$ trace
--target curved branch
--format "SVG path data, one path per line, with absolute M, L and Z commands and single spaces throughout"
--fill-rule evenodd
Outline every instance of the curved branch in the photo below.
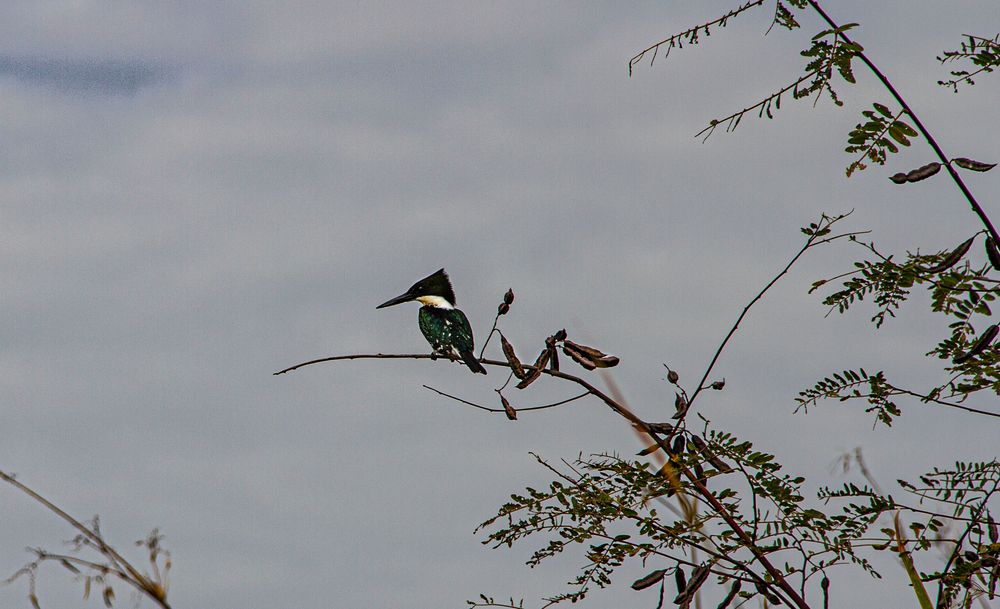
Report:
M 995 244 L 1000 242 L 1000 236 L 985 212 L 953 166 L 935 139 L 923 124 L 915 113 L 888 79 L 862 50 L 856 54 L 900 105 L 911 118 L 916 126 L 962 193 L 989 233 Z M 850 37 L 827 15 L 815 0 L 808 0 L 811 7 L 817 12 L 845 43 L 854 44 Z
M 426 385 L 421 385 L 425 388 L 445 397 L 476 408 L 485 411 L 493 413 L 504 413 L 505 409 L 492 408 L 478 404 L 472 402 L 447 393 Z M 546 409 L 566 404 L 585 397 L 591 393 L 584 392 L 580 394 L 563 400 L 548 404 L 530 407 L 520 407 L 516 409 L 518 413 L 526 411 L 532 411 Z

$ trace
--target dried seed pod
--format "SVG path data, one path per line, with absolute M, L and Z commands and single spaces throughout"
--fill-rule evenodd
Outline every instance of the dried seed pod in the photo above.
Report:
M 509 420 L 513 421 L 517 419 L 517 412 L 511 405 L 507 399 L 501 393 L 500 396 L 501 400 L 504 410 L 505 414 Z
M 1000 328 L 995 324 L 988 327 L 983 333 L 969 349 L 969 350 L 953 359 L 953 363 L 958 364 L 964 363 L 985 350 L 992 342 L 996 337 Z
M 673 433 L 674 429 L 673 425 L 669 423 L 658 423 L 647 423 L 646 426 L 649 432 L 664 435 L 669 435 Z
M 702 453 L 709 463 L 719 471 L 723 473 L 730 473 L 735 470 L 712 452 L 702 438 L 696 435 L 692 435 L 691 438 L 692 442 L 698 450 Z
M 579 344 L 568 340 L 564 340 L 564 345 L 567 345 L 574 349 L 595 360 L 605 357 L 607 354 L 595 348 Z
M 708 566 L 698 566 L 693 569 L 690 580 L 684 590 L 675 597 L 674 604 L 683 606 L 689 604 L 695 594 L 707 578 L 710 572 Z
M 667 378 L 668 382 L 672 384 L 676 384 L 679 380 L 679 374 L 673 370 L 668 367 Z
M 675 393 L 675 413 L 672 417 L 672 419 L 679 420 L 685 416 L 689 405 L 687 401 L 680 393 Z
M 570 341 L 565 341 L 563 345 L 563 353 L 565 354 L 583 367 L 588 370 L 594 370 L 597 366 L 591 359 L 581 352 L 571 347 L 568 343 Z
M 687 586 L 686 577 L 684 572 L 679 565 L 675 570 L 675 583 L 677 588 L 678 594 L 682 594 Z
M 525 378 L 516 387 L 519 389 L 524 389 L 537 379 L 542 373 L 548 359 L 548 349 L 546 348 L 540 353 L 530 371 L 527 372 Z
M 713 382 L 710 386 L 712 390 L 722 390 L 725 386 L 725 381 L 724 379 L 722 380 Z
M 941 168 L 941 164 L 937 162 L 932 162 L 906 173 L 898 173 L 890 176 L 890 180 L 897 184 L 901 184 L 909 182 L 917 182 L 928 178 L 939 172 Z
M 632 589 L 637 590 L 642 590 L 652 586 L 662 580 L 667 570 L 665 569 L 660 569 L 654 571 L 639 579 L 634 581 L 631 585 Z
M 969 550 L 964 552 L 965 559 L 971 562 L 975 562 L 979 560 L 979 556 L 976 552 Z
M 674 455 L 679 455 L 683 453 L 685 449 L 686 445 L 686 438 L 682 435 L 678 435 L 674 440 L 671 446 L 671 453 Z
M 553 338 L 557 341 L 561 341 L 566 339 L 567 335 L 567 333 L 565 329 L 561 329 L 553 335 Z
M 509 311 L 510 310 L 510 306 L 506 303 L 501 303 L 498 307 L 498 316 L 506 315 Z
M 522 380 L 526 377 L 525 371 L 512 346 L 501 333 L 501 344 L 502 350 L 506 358 L 515 377 Z
M 717 607 L 717 609 L 726 609 L 739 593 L 742 586 L 742 581 L 738 579 L 734 579 L 732 586 L 727 594 Z
M 607 355 L 594 361 L 598 368 L 607 368 L 616 366 L 620 363 L 620 359 L 616 356 L 611 355 Z
M 959 245 L 951 252 L 938 264 L 923 270 L 928 273 L 939 273 L 950 268 L 959 262 L 969 250 L 975 238 L 975 235 Z
M 996 522 L 990 513 L 987 514 L 988 526 L 988 532 L 991 543 L 996 543 L 1000 542 L 1000 532 L 998 532 L 998 526 Z
M 503 303 L 508 305 L 508 306 L 512 304 L 514 300 L 514 294 L 512 290 L 513 289 L 509 289 L 504 295 L 503 299 Z
M 987 237 L 985 244 L 986 253 L 991 266 L 996 270 L 1000 270 L 1000 249 L 998 249 L 997 245 L 991 237 Z
M 545 348 L 540 352 L 533 365 L 535 369 L 538 369 L 540 373 L 547 364 L 550 358 L 549 349 Z
M 953 158 L 952 162 L 956 165 L 964 169 L 980 172 L 988 171 L 996 166 L 996 163 L 991 164 L 978 161 L 962 157 L 957 158 Z
M 555 371 L 559 371 L 559 362 L 558 353 L 554 345 L 548 345 L 547 350 L 549 353 L 549 365 L 551 370 Z

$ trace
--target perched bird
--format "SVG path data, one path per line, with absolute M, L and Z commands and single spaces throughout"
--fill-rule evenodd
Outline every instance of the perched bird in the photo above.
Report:
M 456 298 L 447 273 L 442 269 L 417 282 L 404 293 L 381 304 L 376 308 L 382 308 L 410 301 L 417 301 L 423 305 L 419 310 L 418 319 L 420 330 L 435 352 L 460 357 L 473 373 L 488 374 L 474 354 L 474 341 L 471 326 L 465 314 L 455 307 Z

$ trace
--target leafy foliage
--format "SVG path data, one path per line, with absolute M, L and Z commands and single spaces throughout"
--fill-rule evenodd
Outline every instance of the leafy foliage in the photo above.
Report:
M 872 110 L 866 110 L 861 113 L 867 121 L 858 124 L 848 135 L 848 145 L 844 150 L 849 153 L 861 153 L 861 156 L 847 167 L 846 173 L 848 178 L 856 171 L 861 171 L 867 168 L 865 160 L 881 165 L 885 163 L 888 154 L 896 154 L 899 150 L 899 146 L 910 146 L 910 137 L 917 137 L 918 133 L 908 124 L 902 120 L 903 110 L 893 113 L 885 104 L 875 103 Z
M 976 69 L 972 70 L 962 69 L 951 71 L 953 79 L 945 81 L 938 81 L 939 85 L 950 87 L 957 94 L 959 84 L 975 85 L 973 77 L 983 73 L 988 73 L 1000 66 L 1000 34 L 991 39 L 967 34 L 958 51 L 946 51 L 936 58 L 942 63 L 946 63 L 961 60 L 968 60 Z

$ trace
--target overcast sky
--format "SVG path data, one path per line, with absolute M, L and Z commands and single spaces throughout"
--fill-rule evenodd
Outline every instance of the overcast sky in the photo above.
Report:
M 275 378 L 273 371 L 315 357 L 358 352 L 424 352 L 414 306 L 374 309 L 421 277 L 445 266 L 481 342 L 507 287 L 518 296 L 503 328 L 526 360 L 558 329 L 621 357 L 615 376 L 636 412 L 650 420 L 668 419 L 674 399 L 661 365 L 668 362 L 691 388 L 740 309 L 801 245 L 799 228 L 826 212 L 856 211 L 844 228 L 869 230 L 886 251 L 949 249 L 981 228 L 945 176 L 916 185 L 895 187 L 885 177 L 932 160 L 922 145 L 847 181 L 845 137 L 871 102 L 889 100 L 859 68 L 859 85 L 840 89 L 848 105 L 785 103 L 772 122 L 746 118 L 734 135 L 719 133 L 703 144 L 693 137 L 708 121 L 755 102 L 800 74 L 800 51 L 822 26 L 808 14 L 795 34 L 769 28 L 771 2 L 704 40 L 628 77 L 628 57 L 655 40 L 726 11 L 732 2 L 555 3 L 129 2 L 7 0 L 0 8 L 0 321 L 0 465 L 80 518 L 100 514 L 105 534 L 122 548 L 159 526 L 175 559 L 169 598 L 175 608 L 371 607 L 460 607 L 480 593 L 536 599 L 558 591 L 585 558 L 577 552 L 537 570 L 522 565 L 533 544 L 497 552 L 483 547 L 472 530 L 516 490 L 548 480 L 527 451 L 556 460 L 603 450 L 631 454 L 640 448 L 629 428 L 597 401 L 581 402 L 508 421 L 433 395 L 423 383 L 492 406 L 504 377 L 496 369 L 484 378 L 442 361 L 365 361 L 325 364 Z M 816 485 L 843 480 L 833 466 L 839 455 L 860 445 L 885 486 L 955 459 L 992 459 L 1000 429 L 994 421 L 912 403 L 891 430 L 875 427 L 859 405 L 823 404 L 806 415 L 792 415 L 796 392 L 833 371 L 858 364 L 923 389 L 937 368 L 922 355 L 939 340 L 946 322 L 914 311 L 873 332 L 869 309 L 829 318 L 809 283 L 845 270 L 862 252 L 833 245 L 811 254 L 756 307 L 717 366 L 727 390 L 704 397 L 699 414 L 770 452 Z M 952 154 L 993 162 L 1000 158 L 996 73 L 956 95 L 934 83 L 947 74 L 933 57 L 968 33 L 993 36 L 1000 23 L 996 0 L 925 3 L 831 2 L 834 19 L 861 22 L 856 36 Z M 59 549 L 74 532 L 9 487 L 0 490 L 0 572 L 11 573 L 28 560 L 25 545 Z M 913 604 L 899 568 L 888 562 L 884 587 L 846 566 L 831 573 L 840 607 Z M 38 581 L 43 607 L 78 606 L 81 587 L 53 568 Z M 590 605 L 655 607 L 654 594 L 628 591 L 632 568 Z M 574 389 L 546 381 L 511 399 L 525 407 L 572 394 Z M 980 201 L 996 216 L 997 175 L 967 176 Z M 0 588 L 0 605 L 24 606 L 26 588 Z

